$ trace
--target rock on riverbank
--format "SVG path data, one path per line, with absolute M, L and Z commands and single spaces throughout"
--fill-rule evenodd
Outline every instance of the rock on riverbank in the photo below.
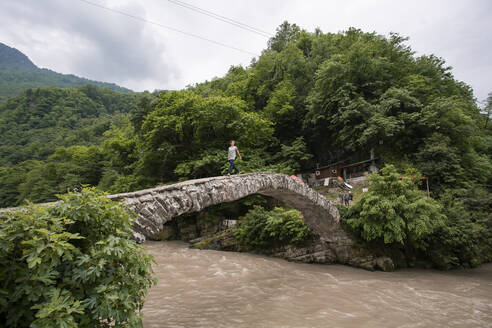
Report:
M 303 246 L 287 245 L 269 249 L 255 250 L 251 252 L 285 259 L 291 261 L 307 263 L 328 264 L 344 264 L 373 271 L 375 270 L 390 271 L 394 271 L 394 263 L 390 258 L 385 256 L 377 257 L 369 253 L 367 250 L 357 247 L 349 237 L 345 234 L 341 234 L 328 241 L 315 237 Z M 232 228 L 210 236 L 197 238 L 189 241 L 192 248 L 228 251 L 239 251 L 240 249 L 234 236 Z

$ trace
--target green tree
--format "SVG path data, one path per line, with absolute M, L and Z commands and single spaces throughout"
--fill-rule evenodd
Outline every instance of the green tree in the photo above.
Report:
M 439 203 L 425 195 L 417 187 L 420 180 L 420 174 L 412 169 L 408 169 L 404 175 L 400 174 L 394 166 L 388 165 L 382 169 L 382 175 L 375 174 L 369 175 L 369 191 L 361 196 L 348 210 L 346 216 L 346 222 L 364 241 L 392 245 L 403 249 L 407 256 L 407 260 L 411 260 L 417 250 L 425 251 L 428 246 L 427 239 L 437 228 L 442 226 L 446 218 Z
M 488 125 L 489 122 L 492 116 L 492 92 L 490 93 L 489 93 L 487 98 L 484 110 L 485 118 L 484 128 L 487 129 Z
M 19 194 L 19 200 L 27 199 L 37 203 L 40 202 L 52 201 L 56 199 L 56 194 L 62 193 L 79 188 L 83 185 L 89 185 L 96 186 L 99 182 L 103 174 L 104 156 L 100 147 L 96 146 L 73 146 L 71 147 L 60 147 L 56 149 L 55 153 L 48 158 L 46 162 L 40 164 L 35 166 L 26 174 L 24 180 L 16 187 Z
M 313 156 L 308 151 L 303 137 L 298 137 L 289 145 L 281 145 L 280 157 L 284 165 L 288 166 L 298 173 L 302 169 L 309 168 L 308 162 L 309 163 Z
M 25 182 L 27 174 L 31 171 L 38 167 L 43 165 L 43 163 L 39 161 L 31 161 L 26 161 L 14 166 L 4 166 L 0 167 L 0 208 L 11 207 L 21 204 L 23 200 L 23 196 L 20 195 L 19 189 L 19 185 Z
M 275 135 L 281 142 L 287 142 L 291 141 L 302 132 L 300 129 L 293 131 L 289 129 L 289 128 L 303 120 L 303 111 L 297 111 L 294 107 L 294 101 L 296 96 L 294 85 L 289 81 L 281 81 L 275 88 L 268 101 L 268 102 L 263 111 L 264 116 L 274 123 Z
M 436 229 L 436 230 L 428 239 L 429 246 L 426 252 L 429 259 L 440 269 L 449 269 L 459 267 L 475 267 L 492 259 L 492 220 L 482 219 L 491 213 L 492 199 L 478 187 L 473 188 L 477 191 L 470 194 L 470 190 L 458 188 L 443 192 L 440 201 L 443 206 L 444 213 L 447 218 L 444 224 Z M 474 208 L 473 209 L 467 208 L 467 205 Z
M 275 36 L 271 38 L 268 42 L 268 48 L 278 52 L 282 51 L 289 43 L 296 40 L 300 36 L 301 30 L 296 24 L 289 24 L 286 20 L 277 28 L 277 32 Z
M 190 174 L 190 177 L 200 177 L 205 175 L 220 174 L 222 163 L 219 167 L 218 152 L 224 152 L 229 140 L 234 139 L 242 149 L 255 148 L 264 144 L 272 138 L 272 132 L 271 123 L 256 113 L 248 112 L 246 105 L 243 101 L 235 97 L 211 97 L 205 98 L 191 91 L 181 91 L 179 92 L 170 92 L 160 96 L 155 109 L 147 117 L 142 126 L 144 153 L 139 162 L 139 172 L 145 172 L 161 179 L 161 181 L 172 179 L 178 174 Z

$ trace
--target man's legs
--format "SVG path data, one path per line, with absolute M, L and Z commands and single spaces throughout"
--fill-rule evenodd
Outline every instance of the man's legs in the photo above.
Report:
M 235 173 L 240 173 L 240 172 L 237 168 L 234 163 L 234 160 L 229 160 L 229 168 L 228 172 L 229 176 L 231 174 L 233 169 L 234 169 Z
M 233 167 L 235 167 L 234 164 L 234 160 L 227 160 L 229 161 L 229 165 L 228 174 L 229 176 L 232 172 Z

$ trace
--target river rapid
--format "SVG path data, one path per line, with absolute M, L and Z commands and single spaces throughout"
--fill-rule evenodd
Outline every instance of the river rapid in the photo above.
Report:
M 444 272 L 431 270 L 408 269 L 390 273 L 382 272 L 372 272 L 340 265 L 321 265 L 294 263 L 283 260 L 251 254 L 190 249 L 185 242 L 147 242 L 143 245 L 155 258 L 154 270 L 159 282 L 149 291 L 143 311 L 145 328 L 164 327 L 376 327 L 492 327 L 492 263 L 473 270 L 457 270 Z

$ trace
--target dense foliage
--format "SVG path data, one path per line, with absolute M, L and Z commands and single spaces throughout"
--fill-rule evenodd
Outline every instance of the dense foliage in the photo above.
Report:
M 69 188 L 74 188 L 84 184 L 97 185 L 101 177 L 104 157 L 100 148 L 96 146 L 105 139 L 104 134 L 111 126 L 125 119 L 125 115 L 135 107 L 139 96 L 122 94 L 106 89 L 100 89 L 93 86 L 85 86 L 75 89 L 57 89 L 53 88 L 28 90 L 21 95 L 11 99 L 0 106 L 0 177 L 0 207 L 10 206 L 20 204 L 23 199 L 29 199 L 35 202 L 54 200 L 57 193 L 64 193 Z
M 443 226 L 445 217 L 442 213 L 442 207 L 434 200 L 426 196 L 417 188 L 417 184 L 420 180 L 421 176 L 414 170 L 407 169 L 404 175 L 400 174 L 394 166 L 388 165 L 383 168 L 381 174 L 373 174 L 369 176 L 369 191 L 363 194 L 361 198 L 357 200 L 353 206 L 349 207 L 345 216 L 346 223 L 353 229 L 358 232 L 364 240 L 370 242 L 374 241 L 397 246 L 409 253 L 415 250 L 427 250 L 427 240 L 437 227 Z
M 244 218 L 234 229 L 234 235 L 237 240 L 239 250 L 244 250 L 265 249 L 288 244 L 299 245 L 305 242 L 309 237 L 308 229 L 300 212 L 294 209 L 288 209 L 279 207 L 269 210 L 259 206 L 256 206 L 247 213 Z
M 81 192 L 73 192 L 60 197 L 60 201 L 54 207 L 41 207 L 30 205 L 22 210 L 8 215 L 0 220 L 0 321 L 10 327 L 142 327 L 140 312 L 147 290 L 152 284 L 151 258 L 143 249 L 130 239 L 132 218 L 122 205 L 111 201 L 93 189 L 85 189 Z
M 49 86 L 67 88 L 71 88 L 89 84 L 100 87 L 109 88 L 121 92 L 131 92 L 131 90 L 117 86 L 117 84 L 94 81 L 72 75 L 61 74 L 47 69 L 43 69 L 39 68 L 32 63 L 29 58 L 15 48 L 8 47 L 4 44 L 0 43 L 0 103 L 10 97 L 16 96 L 26 89 L 33 88 L 45 87 Z
M 420 175 L 413 170 L 408 169 L 404 175 L 400 175 L 394 166 L 388 165 L 383 168 L 380 174 L 373 174 L 369 176 L 369 191 L 362 196 L 347 212 L 347 222 L 352 228 L 361 230 L 361 236 L 367 241 L 380 240 L 387 244 L 397 243 L 408 248 L 426 249 L 425 239 L 438 227 L 442 225 L 443 221 L 442 209 L 436 201 L 425 196 L 417 187 L 416 182 L 420 180 Z
M 0 143 L 0 165 L 15 164 L 30 159 L 43 160 L 55 152 L 55 147 L 78 145 L 91 145 L 100 143 L 103 137 L 103 133 L 110 128 L 111 123 L 117 121 L 124 113 L 128 113 L 136 104 L 137 96 L 121 94 L 107 89 L 102 89 L 90 85 L 72 89 L 59 89 L 55 88 L 37 89 L 29 89 L 17 97 L 11 99 L 0 106 L 0 132 L 2 136 Z
M 369 176 L 369 191 L 365 193 L 351 207 L 342 209 L 344 222 L 348 225 L 354 234 L 374 249 L 382 249 L 397 260 L 400 265 L 414 264 L 416 260 L 423 260 L 431 263 L 439 268 L 450 268 L 458 266 L 475 266 L 492 258 L 492 253 L 490 228 L 472 219 L 464 206 L 448 193 L 444 194 L 440 203 L 427 196 L 418 187 L 422 182 L 421 175 L 414 169 L 407 169 L 402 175 L 393 165 L 387 165 L 382 170 L 381 174 L 373 174 Z M 488 204 L 484 207 L 491 208 Z
M 446 219 L 443 225 L 437 228 L 435 232 L 431 235 L 428 242 L 429 246 L 425 256 L 436 266 L 441 269 L 448 269 L 456 267 L 475 267 L 482 263 L 492 261 L 492 195 L 482 190 L 477 190 L 469 191 L 461 189 L 456 190 L 449 190 L 441 196 L 441 202 Z

